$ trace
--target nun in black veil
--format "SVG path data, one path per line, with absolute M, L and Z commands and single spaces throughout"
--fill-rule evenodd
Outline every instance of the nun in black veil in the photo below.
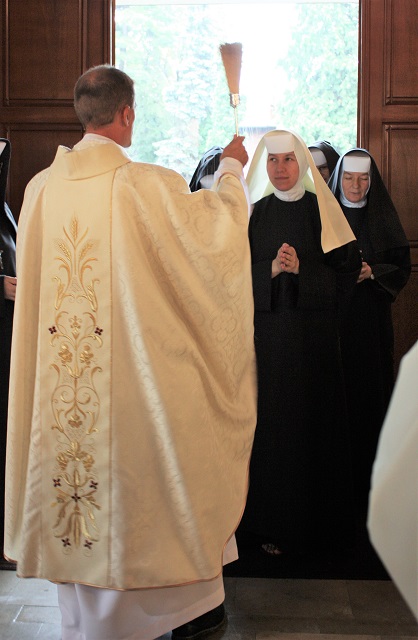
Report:
M 221 155 L 223 151 L 223 148 L 218 146 L 213 146 L 205 152 L 198 164 L 189 184 L 190 191 L 193 192 L 203 188 L 211 188 L 213 181 L 213 176 L 219 165 Z
M 327 183 L 330 177 L 334 170 L 340 156 L 336 149 L 326 140 L 319 140 L 308 146 L 318 170 Z
M 410 247 L 395 207 L 381 177 L 375 161 L 368 151 L 356 147 L 341 156 L 328 184 L 338 201 L 356 237 L 362 256 L 362 268 L 341 326 L 341 344 L 348 408 L 356 500 L 360 522 L 365 523 L 372 467 L 375 456 L 378 439 L 394 385 L 394 332 L 392 320 L 392 304 L 407 282 L 411 271 Z
M 14 218 L 6 202 L 6 190 L 11 151 L 9 140 L 0 138 L 0 270 L 0 371 L 1 375 L 0 396 L 0 511 L 0 525 L 1 549 L 3 549 L 4 511 L 5 456 L 6 446 L 7 418 L 9 382 L 10 359 L 12 330 L 16 284 L 16 238 L 17 226 Z M 3 559 L 2 551 L 0 557 L 1 568 L 5 568 L 8 564 Z

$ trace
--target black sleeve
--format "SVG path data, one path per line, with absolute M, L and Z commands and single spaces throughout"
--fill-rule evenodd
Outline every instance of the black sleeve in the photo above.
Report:
M 384 293 L 390 296 L 391 303 L 393 302 L 408 280 L 411 272 L 410 246 L 391 249 L 380 253 L 375 253 L 375 264 L 371 264 L 373 274 L 375 278 L 370 284 L 380 289 Z
M 4 276 L 0 275 L 0 317 L 5 317 L 5 302 L 4 283 Z
M 252 261 L 252 279 L 253 287 L 254 307 L 256 311 L 271 311 L 272 307 L 272 259 L 265 259 L 265 255 L 269 252 L 265 252 L 263 247 L 260 255 L 255 251 L 254 242 L 254 238 L 256 234 L 255 228 L 261 223 L 257 213 L 257 204 L 249 221 L 249 239 Z
M 353 241 L 326 254 L 328 264 L 333 267 L 336 273 L 337 298 L 337 302 L 339 309 L 344 308 L 347 303 L 356 284 L 361 270 L 362 260 L 360 252 L 358 248 L 357 241 Z

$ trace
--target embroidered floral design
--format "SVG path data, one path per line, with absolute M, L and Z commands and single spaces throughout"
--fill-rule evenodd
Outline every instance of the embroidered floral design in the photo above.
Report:
M 88 367 L 89 367 L 92 360 L 94 356 L 94 354 L 90 346 L 88 344 L 84 346 L 84 347 L 80 354 L 80 361 Z
M 72 219 L 69 231 L 63 229 L 63 239 L 57 241 L 59 267 L 60 275 L 54 277 L 56 287 L 54 324 L 48 329 L 51 335 L 50 344 L 54 351 L 54 359 L 50 366 L 56 371 L 57 380 L 51 399 L 53 418 L 52 429 L 58 432 L 56 464 L 53 481 L 56 497 L 51 507 L 58 509 L 55 525 L 56 534 L 66 549 L 84 547 L 91 549 L 93 543 L 100 539 L 95 514 L 100 508 L 97 499 L 99 484 L 95 471 L 94 444 L 94 435 L 98 432 L 97 423 L 100 411 L 100 401 L 95 384 L 95 378 L 102 371 L 98 364 L 98 353 L 103 343 L 97 321 L 98 303 L 96 292 L 99 280 L 93 277 L 93 266 L 98 259 L 92 255 L 96 243 L 88 239 L 88 228 L 81 233 L 77 218 Z
M 78 333 L 79 328 L 80 330 L 81 324 L 81 323 L 77 316 L 75 316 L 69 320 L 70 327 L 72 328 L 74 334 Z
M 69 363 L 72 361 L 73 355 L 71 351 L 70 350 L 68 345 L 64 343 L 61 348 L 59 352 L 59 356 L 60 356 L 62 364 Z
M 93 311 L 97 311 L 97 300 L 95 291 L 96 279 L 86 282 L 86 276 L 92 271 L 92 263 L 98 259 L 89 256 L 90 252 L 93 247 L 93 242 L 86 240 L 88 229 L 79 237 L 79 227 L 77 218 L 73 217 L 69 234 L 64 228 L 65 239 L 57 242 L 58 249 L 62 255 L 57 258 L 61 263 L 61 267 L 64 271 L 66 277 L 64 282 L 57 276 L 55 279 L 57 283 L 56 302 L 56 309 L 60 307 L 64 299 L 67 297 L 74 301 L 84 298 L 88 301 Z

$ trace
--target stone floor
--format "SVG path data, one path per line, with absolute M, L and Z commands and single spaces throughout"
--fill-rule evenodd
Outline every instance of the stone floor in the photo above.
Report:
M 226 605 L 229 621 L 226 629 L 211 636 L 211 640 L 335 640 L 344 636 L 344 640 L 379 640 L 383 637 L 387 640 L 412 640 L 418 637 L 418 627 L 414 618 L 393 584 L 390 580 L 338 580 L 239 578 L 225 578 L 226 592 Z M 60 619 L 55 586 L 47 581 L 22 579 L 17 578 L 14 571 L 2 570 L 0 574 L 0 640 L 60 640 Z M 169 640 L 171 634 L 167 634 L 159 640 Z

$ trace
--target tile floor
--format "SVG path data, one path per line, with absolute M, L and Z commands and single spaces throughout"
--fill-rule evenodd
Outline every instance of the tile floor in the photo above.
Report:
M 391 581 L 357 580 L 336 580 L 237 578 L 225 578 L 226 592 L 226 606 L 230 619 L 226 629 L 211 636 L 211 640 L 336 640 L 342 636 L 347 640 L 380 640 L 384 636 L 386 640 L 411 640 L 418 637 L 418 624 Z M 55 586 L 47 581 L 18 579 L 14 571 L 2 570 L 0 574 L 0 640 L 60 640 L 60 619 Z M 159 640 L 169 640 L 171 634 L 167 634 Z

